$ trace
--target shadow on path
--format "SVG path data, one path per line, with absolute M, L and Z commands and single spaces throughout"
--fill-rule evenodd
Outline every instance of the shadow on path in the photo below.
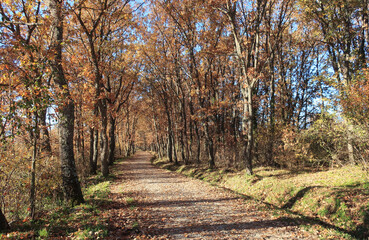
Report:
M 298 219 L 292 218 L 277 218 L 279 219 L 269 220 L 255 221 L 234 223 L 228 224 L 222 223 L 196 224 L 188 226 L 156 228 L 150 229 L 154 232 L 163 232 L 171 235 L 175 235 L 192 233 L 213 232 L 221 231 L 244 230 L 260 229 L 277 228 L 281 228 L 289 226 L 298 226 Z

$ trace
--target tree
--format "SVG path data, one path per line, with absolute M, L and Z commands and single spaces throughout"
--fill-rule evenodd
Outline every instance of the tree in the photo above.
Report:
M 246 6 L 242 1 L 228 1 L 218 9 L 228 17 L 230 23 L 239 70 L 240 74 L 241 90 L 243 101 L 243 118 L 242 122 L 244 131 L 246 131 L 247 139 L 245 150 L 245 164 L 248 174 L 253 174 L 252 160 L 253 156 L 254 140 L 254 127 L 253 123 L 254 119 L 254 90 L 259 79 L 260 78 L 262 62 L 260 54 L 261 44 L 261 29 L 265 17 L 267 2 L 263 0 L 261 1 L 254 1 L 250 3 L 250 6 Z
M 355 0 L 343 1 L 337 0 L 329 1 L 325 0 L 321 1 L 304 1 L 301 2 L 308 20 L 315 25 L 317 29 L 321 34 L 323 43 L 329 55 L 329 62 L 334 71 L 334 76 L 338 81 L 337 86 L 342 95 L 347 95 L 346 91 L 350 88 L 352 79 L 363 69 L 367 67 L 367 60 L 368 53 L 367 49 L 368 41 L 368 2 Z M 349 162 L 355 162 L 354 156 L 353 135 L 353 125 L 346 118 L 347 128 L 347 134 L 348 138 L 347 145 Z
M 116 62 L 122 62 L 126 51 L 122 42 L 126 41 L 128 29 L 132 26 L 132 15 L 129 4 L 130 0 L 119 1 L 117 0 L 104 0 L 102 1 L 85 1 L 77 5 L 73 11 L 76 22 L 80 25 L 78 30 L 82 42 L 81 46 L 87 49 L 91 69 L 94 77 L 93 82 L 95 94 L 94 98 L 95 104 L 93 111 L 96 119 L 100 117 L 99 134 L 97 131 L 97 126 L 92 126 L 93 137 L 91 140 L 91 148 L 94 152 L 91 155 L 92 159 L 90 161 L 92 165 L 91 172 L 95 172 L 95 167 L 97 160 L 97 149 L 98 135 L 100 138 L 100 146 L 99 150 L 102 174 L 106 177 L 109 173 L 109 162 L 112 162 L 108 147 L 112 148 L 115 144 L 114 134 L 108 134 L 108 123 L 112 124 L 114 131 L 114 117 L 109 117 L 109 104 L 113 104 L 110 97 L 114 96 L 115 99 L 120 99 L 119 95 L 124 93 L 123 89 L 130 89 L 130 84 L 126 82 L 127 78 L 123 77 L 125 66 L 119 66 Z M 118 65 L 121 69 L 117 71 Z M 113 88 L 118 85 L 118 89 Z M 114 110 L 120 110 L 120 107 Z
M 0 231 L 4 231 L 3 230 L 9 229 L 9 226 L 7 221 L 3 213 L 2 212 L 1 208 L 0 210 Z
M 73 204 L 79 204 L 84 202 L 84 201 L 77 173 L 75 163 L 73 147 L 74 129 L 74 103 L 71 97 L 66 79 L 64 73 L 62 62 L 63 26 L 63 1 L 55 0 L 49 0 L 50 21 L 51 19 L 50 29 L 51 43 L 50 48 L 52 51 L 53 55 L 50 61 L 52 73 L 52 78 L 56 85 L 55 90 L 57 92 L 58 100 L 58 107 L 59 123 L 58 123 L 60 147 L 60 156 L 63 187 L 65 199 Z

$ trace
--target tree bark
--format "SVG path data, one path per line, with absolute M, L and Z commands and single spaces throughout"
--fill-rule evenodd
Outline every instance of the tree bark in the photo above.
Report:
M 173 162 L 173 157 L 172 150 L 173 152 L 172 143 L 172 138 L 170 134 L 168 134 L 168 140 L 167 151 L 167 155 L 169 159 L 169 162 Z
M 90 128 L 90 174 L 95 175 L 96 175 L 97 171 L 97 167 L 98 151 L 98 134 L 99 136 L 98 130 L 94 128 Z
M 206 140 L 206 144 L 208 148 L 209 158 L 209 168 L 212 169 L 215 167 L 215 157 L 214 144 L 212 136 L 211 136 L 209 131 L 208 120 L 206 120 L 205 127 Z
M 172 123 L 169 109 L 166 102 L 165 106 L 166 108 L 166 112 L 168 124 L 168 146 L 167 151 L 168 157 L 170 162 L 173 162 L 173 144 L 174 144 L 173 140 L 173 136 Z
M 201 149 L 201 137 L 200 132 L 198 128 L 197 124 L 195 125 L 195 129 L 197 140 L 197 150 L 196 159 L 196 163 L 199 164 L 201 163 L 200 159 Z
M 59 131 L 60 156 L 62 181 L 65 200 L 74 204 L 79 204 L 84 202 L 82 193 L 76 169 L 73 147 L 74 127 L 74 103 L 70 95 L 68 87 L 68 83 L 65 78 L 62 63 L 62 52 L 63 30 L 63 16 L 62 11 L 63 1 L 55 0 L 50 0 L 49 4 L 51 24 L 50 26 L 51 34 L 51 44 L 50 48 L 55 55 L 50 59 L 53 79 L 57 86 L 58 97 L 61 102 L 58 107 L 59 121 L 58 127 Z
M 252 122 L 253 116 L 253 102 L 252 93 L 252 89 L 249 85 L 249 87 L 247 87 L 248 99 L 247 106 L 249 115 L 247 119 L 247 129 L 248 127 L 247 136 L 247 144 L 245 154 L 245 163 L 246 171 L 248 175 L 252 175 L 253 174 L 252 157 L 253 157 L 252 153 L 254 143 L 253 128 L 253 120 Z
M 114 162 L 116 144 L 115 135 L 116 123 L 116 119 L 112 116 L 110 116 L 109 121 L 110 121 L 109 138 L 110 139 L 109 146 L 109 165 L 112 165 Z
M 50 141 L 50 136 L 47 125 L 46 120 L 47 110 L 45 109 L 41 111 L 40 116 L 40 124 L 42 137 L 41 150 L 45 151 L 51 155 L 52 151 Z
M 101 166 L 102 176 L 107 177 L 109 173 L 108 150 L 108 143 L 107 126 L 108 122 L 107 115 L 107 104 L 106 99 L 102 99 L 100 105 L 101 123 L 102 125 L 101 130 L 101 134 L 100 138 L 101 140 L 100 147 L 101 152 L 100 154 Z
M 35 127 L 32 134 L 31 135 L 33 138 L 33 146 L 31 168 L 31 174 L 30 193 L 30 216 L 33 222 L 34 219 L 35 221 L 36 192 L 36 169 L 37 149 L 37 140 L 39 136 L 38 131 L 38 115 L 39 114 L 35 113 Z
M 6 230 L 10 228 L 8 223 L 3 213 L 2 212 L 1 207 L 0 209 L 0 231 Z
M 153 122 L 154 128 L 156 139 L 157 150 L 159 159 L 163 157 L 162 153 L 162 149 L 161 149 L 159 136 L 157 124 L 155 115 L 153 115 Z M 153 104 L 152 106 L 152 110 L 154 111 Z

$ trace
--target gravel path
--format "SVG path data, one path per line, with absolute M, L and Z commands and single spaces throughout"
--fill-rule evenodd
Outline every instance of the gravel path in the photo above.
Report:
M 118 165 L 118 170 L 121 174 L 112 189 L 113 193 L 118 194 L 125 193 L 133 197 L 135 201 L 135 209 L 137 221 L 143 234 L 141 239 L 318 239 L 318 237 L 299 228 L 297 223 L 297 219 L 284 217 L 284 218 L 273 216 L 272 212 L 260 210 L 260 204 L 250 200 L 245 200 L 230 192 L 212 186 L 202 181 L 193 179 L 152 166 L 149 162 L 151 155 L 145 152 L 139 152 L 133 157 L 124 161 Z

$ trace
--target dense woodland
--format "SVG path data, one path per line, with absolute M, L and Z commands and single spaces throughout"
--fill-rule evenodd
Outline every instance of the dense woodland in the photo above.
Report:
M 264 166 L 294 170 L 308 168 L 321 169 L 353 164 L 369 169 L 369 126 L 367 120 L 369 116 L 369 0 L 253 0 L 246 1 L 228 0 L 154 0 L 142 1 L 120 0 L 78 0 L 74 1 L 52 0 L 47 1 L 1 0 L 0 8 L 0 230 L 8 228 L 8 221 L 16 221 L 27 216 L 33 220 L 46 201 L 64 201 L 74 205 L 84 202 L 81 186 L 87 176 L 101 173 L 104 177 L 109 176 L 109 168 L 117 157 L 129 156 L 139 149 L 152 151 L 176 164 L 206 164 L 210 168 L 246 169 L 246 174 L 253 174 L 254 167 Z

